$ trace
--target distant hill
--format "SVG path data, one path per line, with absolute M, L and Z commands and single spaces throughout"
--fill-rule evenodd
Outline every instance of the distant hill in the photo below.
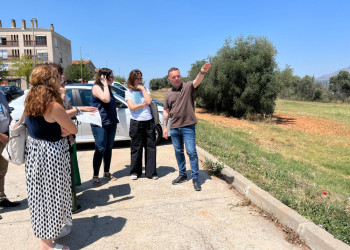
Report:
M 336 75 L 341 71 L 346 71 L 350 72 L 350 66 L 349 66 L 345 68 L 344 68 L 329 74 L 324 75 L 316 79 L 316 83 L 318 80 L 318 82 L 322 82 L 324 85 L 328 85 L 329 83 L 330 76 L 331 77 Z

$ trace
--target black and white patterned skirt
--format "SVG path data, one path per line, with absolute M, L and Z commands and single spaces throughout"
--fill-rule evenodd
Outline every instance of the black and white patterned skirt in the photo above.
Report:
M 35 236 L 42 239 L 55 239 L 59 234 L 63 224 L 72 225 L 71 181 L 70 170 L 70 158 L 68 140 L 64 138 L 56 142 L 51 142 L 42 140 L 38 140 L 28 136 L 25 154 L 25 164 L 26 178 L 28 197 L 28 201 L 32 226 Z

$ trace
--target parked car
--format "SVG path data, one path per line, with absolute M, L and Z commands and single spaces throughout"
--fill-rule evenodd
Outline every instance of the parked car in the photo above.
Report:
M 11 85 L 13 86 L 0 86 L 0 91 L 2 91 L 6 97 L 7 101 L 9 102 L 14 99 L 24 94 L 24 91 L 17 87 L 17 86 Z
M 124 85 L 118 82 L 113 82 L 113 84 L 114 86 L 124 90 L 127 90 L 127 87 Z
M 117 100 L 117 113 L 119 121 L 115 138 L 115 142 L 116 141 L 130 140 L 129 134 L 130 118 L 130 111 L 124 98 L 118 94 L 118 88 L 112 86 L 112 92 Z M 72 106 L 90 106 L 91 91 L 93 84 L 66 84 L 66 93 L 71 99 Z M 94 138 L 92 134 L 90 124 L 86 123 L 82 123 L 78 122 L 78 132 L 76 138 L 77 143 L 81 143 L 94 142 Z M 11 115 L 14 120 L 19 120 L 23 112 L 24 108 L 24 103 L 25 97 L 29 90 L 26 90 L 24 95 L 16 99 L 9 103 L 10 109 L 12 110 Z M 162 123 L 163 107 L 158 106 L 159 117 L 161 123 L 156 125 L 156 145 L 160 142 L 162 138 Z

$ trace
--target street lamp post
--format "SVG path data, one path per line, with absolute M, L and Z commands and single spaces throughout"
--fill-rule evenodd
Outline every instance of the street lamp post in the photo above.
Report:
M 31 21 L 32 21 L 32 25 L 33 39 L 32 38 L 33 44 L 33 53 L 34 63 L 34 67 L 36 66 L 36 62 L 35 51 L 35 44 L 34 29 L 35 21 L 37 20 L 36 18 L 32 18 Z

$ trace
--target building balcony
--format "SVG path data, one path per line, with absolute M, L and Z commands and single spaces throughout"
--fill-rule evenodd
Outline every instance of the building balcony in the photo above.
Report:
M 0 57 L 0 60 L 4 60 L 2 61 L 6 60 L 10 60 L 18 58 L 20 58 L 20 56 L 16 55 L 9 55 L 5 57 Z
M 0 47 L 7 46 L 19 46 L 19 41 L 2 41 L 2 44 L 1 42 Z
M 35 41 L 35 46 L 47 46 L 47 41 Z M 33 46 L 33 41 L 24 41 L 24 46 Z
M 9 60 L 14 59 L 20 58 L 20 56 L 18 55 L 8 55 L 8 58 Z

